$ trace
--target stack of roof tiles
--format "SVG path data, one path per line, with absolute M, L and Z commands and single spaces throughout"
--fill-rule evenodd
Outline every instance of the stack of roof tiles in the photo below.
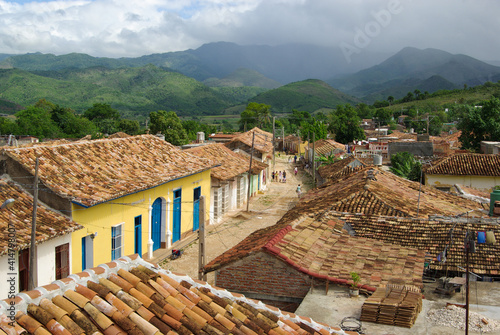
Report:
M 392 325 L 403 327 L 411 328 L 422 309 L 422 295 L 419 290 L 414 289 L 408 286 L 397 287 L 385 286 L 381 286 L 369 297 L 364 302 L 362 307 L 360 320 L 370 322 Z
M 465 153 L 463 154 L 456 154 L 451 156 L 447 156 L 431 163 L 431 165 L 424 167 L 424 173 L 430 175 L 452 175 L 475 176 L 485 176 L 496 177 L 500 176 L 500 155 L 481 154 L 469 153 Z
M 220 165 L 215 167 L 211 171 L 212 176 L 220 180 L 227 180 L 235 177 L 243 173 L 248 172 L 250 159 L 246 156 L 232 151 L 222 144 L 210 144 L 202 146 L 188 149 L 186 151 L 196 156 L 210 159 Z M 264 169 L 267 165 L 257 160 L 252 160 L 252 173 L 259 172 Z
M 6 254 L 9 248 L 9 228 L 14 229 L 16 242 L 11 243 L 11 248 L 15 250 L 20 250 L 28 248 L 31 242 L 31 226 L 33 210 L 33 197 L 28 193 L 24 191 L 14 182 L 0 179 L 0 204 L 9 199 L 15 199 L 12 208 L 0 210 L 0 228 L 2 232 L 0 240 L 0 256 Z M 36 243 L 40 243 L 53 238 L 64 235 L 83 228 L 83 227 L 60 213 L 50 209 L 43 204 L 39 204 L 37 208 Z
M 136 334 L 157 335 L 161 334 L 200 335 L 222 335 L 226 334 L 245 335 L 290 335 L 328 335 L 334 332 L 344 334 L 340 329 L 332 329 L 327 325 L 317 323 L 307 318 L 302 318 L 290 313 L 284 313 L 275 308 L 245 297 L 212 287 L 204 282 L 196 281 L 184 276 L 171 274 L 156 270 L 149 264 L 137 258 L 127 271 L 118 264 L 124 263 L 128 265 L 128 260 L 122 259 L 76 275 L 59 282 L 18 295 L 14 300 L 0 301 L 0 333 L 7 334 Z M 16 306 L 15 322 L 11 320 L 6 312 L 10 306 Z M 89 274 L 92 278 L 85 282 L 82 278 L 88 278 Z M 75 280 L 82 282 L 75 284 Z M 63 287 L 63 294 L 59 286 Z
M 8 149 L 4 150 L 5 154 L 20 164 L 26 170 L 33 175 L 35 174 L 35 159 L 39 156 L 39 171 L 40 181 L 48 188 L 62 197 L 87 207 L 126 195 L 160 185 L 169 181 L 208 170 L 215 165 L 210 160 L 197 157 L 175 147 L 169 143 L 151 135 L 143 135 L 130 137 L 89 141 L 81 141 L 57 145 L 45 146 L 41 145 L 26 148 Z

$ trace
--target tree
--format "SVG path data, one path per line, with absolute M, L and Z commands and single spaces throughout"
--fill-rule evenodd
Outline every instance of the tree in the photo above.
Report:
M 136 120 L 122 119 L 118 121 L 117 120 L 116 126 L 117 130 L 125 133 L 129 135 L 136 135 L 140 133 L 140 125 L 138 121 Z
M 188 137 L 186 132 L 182 125 L 181 121 L 175 112 L 171 111 L 169 112 L 161 110 L 157 112 L 150 112 L 150 129 L 153 134 L 160 133 L 165 136 L 165 140 L 170 143 L 177 146 L 182 145 L 188 143 Z
M 250 129 L 256 126 L 262 128 L 264 124 L 270 123 L 271 117 L 271 105 L 262 104 L 254 102 L 250 102 L 247 106 L 245 110 L 241 113 L 240 124 L 240 130 L 244 130 L 246 125 L 246 130 Z
M 395 100 L 393 96 L 388 96 L 387 101 L 389 102 L 389 106 L 390 104 L 391 106 L 394 101 Z
M 337 142 L 346 144 L 355 140 L 365 139 L 365 135 L 363 130 L 360 126 L 360 122 L 361 120 L 358 116 L 355 110 L 351 105 L 348 104 L 344 106 L 342 105 L 337 106 L 336 111 L 330 114 L 331 120 L 330 125 L 328 129 L 335 134 L 335 139 Z
M 83 114 L 84 117 L 92 121 L 98 128 L 102 133 L 110 134 L 114 133 L 118 131 L 117 123 L 120 119 L 120 115 L 117 110 L 112 108 L 109 104 L 99 103 L 95 103 L 92 107 L 86 110 Z
M 421 162 L 415 159 L 414 155 L 413 155 L 408 152 L 400 152 L 391 156 L 391 164 L 390 171 L 395 174 L 401 177 L 414 181 L 421 181 Z
M 258 119 L 257 114 L 256 112 L 251 110 L 245 109 L 240 115 L 239 126 L 239 130 L 242 131 L 246 131 L 255 127 L 258 125 Z
M 301 126 L 301 132 L 302 136 L 307 136 L 308 133 L 312 135 L 313 132 L 315 135 L 315 140 L 326 139 L 327 137 L 328 131 L 327 127 L 324 123 L 313 118 L 313 120 L 309 122 L 302 121 Z
M 16 134 L 18 133 L 17 128 L 17 126 L 15 122 L 5 117 L 0 117 L 0 133 L 4 135 L 9 134 Z
M 481 107 L 477 107 L 467 106 L 467 112 L 463 111 L 462 117 L 456 128 L 462 132 L 459 138 L 462 144 L 462 148 L 478 151 L 479 150 L 481 141 L 497 141 L 500 137 L 500 101 L 497 97 L 484 102 Z
M 107 119 L 116 120 L 120 120 L 120 115 L 117 110 L 112 108 L 109 104 L 99 103 L 95 103 L 92 107 L 88 109 L 84 112 L 83 116 L 92 121 L 97 122 Z
M 52 120 L 50 111 L 41 107 L 29 106 L 27 109 L 20 111 L 15 114 L 17 118 L 16 122 L 19 134 L 35 136 L 41 139 L 46 138 L 57 138 L 61 136 L 62 132 L 55 122 Z
M 63 137 L 76 138 L 85 137 L 83 136 L 90 135 L 94 136 L 97 132 L 97 128 L 95 124 L 86 118 L 75 114 L 73 110 L 69 108 L 63 108 L 58 105 L 52 105 L 50 110 L 51 118 L 61 131 Z
M 335 155 L 326 155 L 322 154 L 318 157 L 316 157 L 315 161 L 317 162 L 321 162 L 320 166 L 321 165 L 329 165 L 334 163 L 340 160 L 339 158 L 335 157 Z
M 208 139 L 208 137 L 211 133 L 215 133 L 217 129 L 217 125 L 211 125 L 203 124 L 197 121 L 193 120 L 187 120 L 181 122 L 183 127 L 187 134 L 189 141 L 193 141 L 197 139 L 197 134 L 198 132 L 202 132 L 205 134 L 205 138 Z
M 381 125 L 385 125 L 389 123 L 392 120 L 393 116 L 393 112 L 390 110 L 382 108 L 378 108 L 380 109 L 377 109 L 374 115 L 374 116 L 377 120 L 377 121 L 381 123 Z

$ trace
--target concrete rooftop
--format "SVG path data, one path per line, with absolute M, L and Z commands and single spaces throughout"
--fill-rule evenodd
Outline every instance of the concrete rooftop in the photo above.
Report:
M 346 317 L 355 317 L 359 320 L 361 313 L 361 308 L 366 297 L 361 295 L 357 298 L 349 298 L 348 288 L 331 285 L 327 296 L 324 288 L 317 287 L 307 295 L 295 313 L 299 315 L 309 317 L 318 322 L 323 322 L 333 326 L 340 326 L 341 321 Z M 460 334 L 465 332 L 455 328 L 440 326 L 431 323 L 426 317 L 428 310 L 444 308 L 447 302 L 465 304 L 465 290 L 449 298 L 432 293 L 437 284 L 433 283 L 425 285 L 424 292 L 423 308 L 412 328 L 406 328 L 366 322 L 362 322 L 363 333 L 372 335 L 385 334 L 411 335 L 415 334 L 444 335 Z M 492 319 L 500 321 L 500 282 L 470 282 L 470 311 L 475 312 Z M 500 335 L 500 328 L 494 331 L 485 334 Z M 481 333 L 469 331 L 469 334 L 479 334 Z

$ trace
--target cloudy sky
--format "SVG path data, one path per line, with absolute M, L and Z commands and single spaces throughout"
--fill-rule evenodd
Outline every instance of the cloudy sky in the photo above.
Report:
M 234 42 L 242 45 L 255 44 L 273 45 L 291 43 L 307 43 L 338 48 L 349 55 L 365 50 L 389 52 L 396 52 L 406 46 L 421 48 L 437 48 L 453 53 L 462 53 L 484 60 L 500 60 L 500 1 L 496 0 L 139 0 L 72 0 L 64 1 L 0 0 L 0 53 L 16 54 L 31 52 L 62 54 L 73 52 L 87 53 L 93 56 L 132 57 L 148 54 L 196 48 L 205 43 L 220 41 Z

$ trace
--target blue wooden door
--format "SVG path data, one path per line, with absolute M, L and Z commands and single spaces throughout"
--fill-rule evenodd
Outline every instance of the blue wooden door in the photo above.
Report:
M 154 243 L 153 246 L 153 251 L 154 251 L 160 248 L 161 244 L 161 214 L 162 202 L 161 198 L 157 198 L 154 202 L 152 208 L 152 239 Z
M 90 236 L 86 236 L 82 238 L 82 271 L 89 269 L 93 267 L 93 240 Z
M 201 191 L 201 187 L 198 187 L 194 189 L 194 196 L 193 201 L 194 199 L 193 206 L 193 231 L 195 231 L 199 229 L 199 210 Z
M 134 218 L 134 240 L 135 244 L 134 249 L 134 253 L 138 254 L 142 256 L 142 216 L 138 216 Z
M 174 191 L 173 212 L 173 235 L 172 242 L 175 242 L 181 239 L 181 196 L 182 194 L 181 189 Z

